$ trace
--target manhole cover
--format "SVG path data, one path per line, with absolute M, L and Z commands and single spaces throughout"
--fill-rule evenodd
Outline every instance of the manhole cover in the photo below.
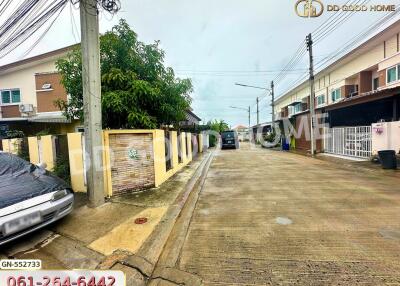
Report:
M 149 220 L 146 218 L 138 218 L 135 220 L 135 224 L 144 224 Z
M 289 225 L 293 223 L 292 220 L 286 217 L 277 217 L 275 221 L 276 221 L 277 224 L 282 225 Z

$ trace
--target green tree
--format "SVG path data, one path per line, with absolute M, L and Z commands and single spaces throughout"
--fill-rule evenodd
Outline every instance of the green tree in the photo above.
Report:
M 190 107 L 191 100 L 189 95 L 193 89 L 191 79 L 180 79 L 176 77 L 172 68 L 165 67 L 164 62 L 165 53 L 159 46 L 159 42 L 148 44 L 138 41 L 137 35 L 129 26 L 125 20 L 120 20 L 119 24 L 110 31 L 101 36 L 100 41 L 101 74 L 102 86 L 102 96 L 103 128 L 155 128 L 161 125 L 176 125 L 186 117 L 186 110 Z M 62 109 L 68 118 L 78 118 L 83 121 L 82 70 L 82 60 L 79 46 L 65 58 L 58 60 L 56 65 L 62 77 L 61 81 L 70 97 L 69 101 L 57 100 L 57 105 Z
M 206 124 L 209 126 L 210 130 L 212 130 L 218 133 L 220 133 L 224 131 L 229 130 L 229 127 L 227 123 L 223 120 L 213 120 L 215 121 L 210 121 Z M 218 139 L 214 134 L 210 134 L 209 139 L 209 143 L 210 147 L 215 147 L 218 140 Z
M 223 120 L 213 120 L 215 121 L 211 121 L 207 124 L 210 126 L 210 129 L 219 133 L 223 132 L 224 131 L 229 130 L 229 125 Z

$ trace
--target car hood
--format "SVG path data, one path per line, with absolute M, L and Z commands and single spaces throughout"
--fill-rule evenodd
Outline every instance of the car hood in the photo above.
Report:
M 70 187 L 62 180 L 49 172 L 15 156 L 7 153 L 0 153 L 0 209 L 4 208 L 23 201 L 29 199 L 45 194 L 68 188 Z

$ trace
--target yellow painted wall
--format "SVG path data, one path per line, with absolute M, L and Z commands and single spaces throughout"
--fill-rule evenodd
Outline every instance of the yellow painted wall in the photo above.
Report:
M 183 164 L 187 163 L 188 159 L 187 160 L 186 145 L 186 132 L 182 132 L 181 131 L 180 136 L 179 140 L 180 138 L 181 149 L 182 157 L 181 155 L 183 163 Z
M 28 137 L 28 144 L 30 161 L 31 163 L 36 165 L 40 163 L 39 149 L 38 145 L 38 141 L 37 137 Z
M 76 132 L 76 128 L 79 127 L 83 126 L 83 125 L 79 120 L 75 120 L 70 123 L 60 124 L 58 129 L 57 127 L 57 134 L 63 134 L 74 133 Z
M 199 153 L 202 153 L 204 151 L 204 147 L 203 144 L 204 138 L 203 134 L 199 134 L 198 139 L 199 142 L 198 143 Z
M 51 135 L 47 135 L 45 136 L 41 136 L 39 140 L 41 141 L 42 147 L 42 161 L 47 165 L 46 169 L 50 171 L 52 171 L 54 168 L 56 156 L 53 141 L 53 136 Z
M 67 135 L 69 154 L 70 171 L 71 181 L 71 185 L 72 189 L 76 192 L 85 192 L 87 191 L 85 183 L 84 166 L 84 158 L 82 142 L 83 137 L 83 133 L 69 133 Z
M 6 152 L 16 155 L 18 155 L 21 142 L 21 139 L 3 139 L 2 141 L 3 151 Z
M 153 134 L 153 140 L 154 160 L 155 182 L 155 186 L 157 187 L 161 185 L 166 179 L 167 175 L 166 168 L 165 147 L 165 138 L 164 131 L 162 130 L 155 130 Z
M 170 133 L 172 138 L 171 137 L 172 149 L 172 164 L 173 168 L 177 168 L 179 164 L 178 151 L 178 141 L 177 132 L 175 131 L 173 131 Z
M 179 171 L 185 166 L 192 161 L 192 151 L 190 148 L 188 156 L 186 156 L 186 140 L 188 143 L 189 148 L 190 146 L 191 134 L 183 132 L 180 137 L 182 149 L 182 154 L 183 162 L 179 164 L 178 153 L 178 137 L 176 131 L 171 132 L 172 136 L 172 169 L 166 171 L 165 144 L 164 130 L 155 130 L 155 138 L 153 142 L 154 146 L 155 154 L 155 175 L 156 187 L 160 186 L 163 183 Z
M 186 137 L 188 149 L 188 153 L 187 158 L 188 161 L 192 161 L 193 154 L 192 145 L 192 141 L 191 143 L 192 138 L 192 134 L 190 133 L 186 133 Z
M 10 153 L 10 139 L 3 139 L 2 142 L 2 147 L 4 152 Z
M 178 155 L 178 139 L 176 131 L 171 131 L 172 157 L 172 169 L 166 172 L 165 143 L 164 130 L 108 130 L 103 132 L 103 140 L 104 148 L 103 152 L 105 187 L 105 196 L 110 197 L 113 195 L 112 188 L 111 163 L 109 145 L 109 138 L 110 134 L 132 133 L 132 135 L 136 134 L 151 133 L 153 137 L 155 184 L 157 188 L 159 186 L 175 174 L 191 161 L 191 150 L 189 150 L 189 156 L 186 157 L 185 140 L 190 140 L 190 133 L 184 133 L 180 138 L 182 146 L 183 162 L 179 164 Z M 68 133 L 67 136 L 69 152 L 69 157 L 71 181 L 71 186 L 75 192 L 87 192 L 85 181 L 84 168 L 84 153 L 82 133 Z M 53 140 L 52 136 L 43 136 L 39 139 L 35 137 L 28 138 L 31 161 L 36 164 L 39 163 L 39 151 L 38 140 L 42 140 L 43 148 L 43 160 L 48 166 L 49 171 L 54 168 Z

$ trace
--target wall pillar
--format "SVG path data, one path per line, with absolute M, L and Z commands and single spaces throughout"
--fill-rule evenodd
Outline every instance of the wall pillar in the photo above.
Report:
M 399 118 L 398 110 L 399 108 L 399 95 L 394 97 L 393 98 L 393 110 L 392 115 L 393 113 L 392 121 L 397 121 Z

